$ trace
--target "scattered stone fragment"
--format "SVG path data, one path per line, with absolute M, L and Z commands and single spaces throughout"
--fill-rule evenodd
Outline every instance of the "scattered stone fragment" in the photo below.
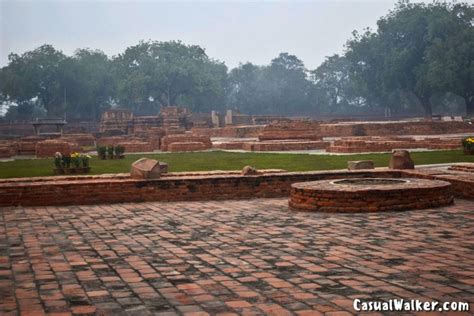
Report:
M 370 169 L 374 169 L 374 162 L 371 160 L 363 160 L 359 161 L 348 161 L 348 170 L 357 170 Z
M 133 163 L 131 167 L 130 176 L 137 179 L 156 179 L 160 178 L 161 171 L 160 168 L 160 164 L 157 160 L 145 158 L 141 158 Z M 167 171 L 167 164 L 166 169 Z
M 392 154 L 392 156 L 390 160 L 389 167 L 391 169 L 414 169 L 414 163 L 410 156 L 410 153 L 406 150 L 394 150 Z
M 256 168 L 248 165 L 242 169 L 242 173 L 241 174 L 245 176 L 250 175 L 258 175 L 259 173 Z

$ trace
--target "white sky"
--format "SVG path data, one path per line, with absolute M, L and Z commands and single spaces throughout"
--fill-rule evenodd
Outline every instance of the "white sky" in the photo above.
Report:
M 393 8 L 396 1 L 383 0 L 363 1 L 352 0 L 338 1 L 205 1 L 99 1 L 82 0 L 70 1 L 22 1 L 0 0 L 0 67 L 8 64 L 8 54 L 12 52 L 21 53 L 47 43 L 69 55 L 76 49 L 85 47 L 101 49 L 110 56 L 120 53 L 128 46 L 137 44 L 139 40 L 181 40 L 187 44 L 196 44 L 202 46 L 210 57 L 224 61 L 228 67 L 235 67 L 241 62 L 249 61 L 259 65 L 267 64 L 281 52 L 288 52 L 297 56 L 304 61 L 307 68 L 314 69 L 328 56 L 342 52 L 343 46 L 353 30 L 361 30 L 367 26 L 375 27 L 377 19 Z

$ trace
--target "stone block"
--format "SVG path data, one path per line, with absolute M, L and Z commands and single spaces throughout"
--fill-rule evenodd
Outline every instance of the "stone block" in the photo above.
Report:
M 251 166 L 245 166 L 242 170 L 241 174 L 245 176 L 252 175 L 257 175 L 259 174 L 256 168 Z
M 164 162 L 159 162 L 160 174 L 167 173 L 168 171 L 168 164 Z
M 130 176 L 136 179 L 156 179 L 160 178 L 161 172 L 160 164 L 157 160 L 145 158 L 142 158 L 132 163 L 131 167 Z
M 394 150 L 391 157 L 389 164 L 389 168 L 392 169 L 414 169 L 414 163 L 410 156 L 409 152 L 405 150 Z
M 374 169 L 374 162 L 371 160 L 363 160 L 359 161 L 348 161 L 348 170 L 357 170 L 370 169 Z

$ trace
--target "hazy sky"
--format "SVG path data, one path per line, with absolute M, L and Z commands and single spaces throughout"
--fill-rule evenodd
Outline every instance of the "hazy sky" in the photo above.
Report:
M 9 52 L 21 53 L 47 43 L 69 55 L 77 48 L 94 48 L 101 49 L 110 56 L 120 53 L 128 46 L 136 44 L 140 40 L 181 40 L 188 44 L 197 44 L 205 48 L 209 56 L 223 61 L 230 67 L 235 67 L 241 62 L 250 61 L 257 64 L 267 64 L 281 52 L 288 52 L 299 57 L 309 69 L 315 68 L 329 55 L 342 52 L 343 46 L 354 29 L 361 30 L 367 26 L 374 27 L 376 20 L 394 6 L 395 1 L 384 0 L 372 1 L 343 0 L 339 1 L 219 1 L 97 1 L 83 0 L 43 1 L 39 0 L 27 1 L 0 0 L 0 66 L 7 65 Z

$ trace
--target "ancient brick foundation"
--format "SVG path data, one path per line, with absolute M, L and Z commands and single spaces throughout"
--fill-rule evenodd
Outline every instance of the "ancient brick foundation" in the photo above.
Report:
M 461 164 L 453 165 L 448 168 L 448 170 L 458 171 L 465 172 L 470 172 L 474 173 L 474 163 L 464 163 L 466 164 Z
M 343 180 L 326 180 L 292 184 L 289 202 L 290 207 L 297 210 L 325 212 L 369 212 L 396 211 L 446 206 L 454 203 L 450 182 L 436 180 L 414 179 L 347 179 Z
M 18 154 L 21 155 L 35 155 L 36 153 L 36 147 L 37 143 L 45 140 L 45 138 L 36 136 L 29 136 L 21 139 L 18 143 Z
M 245 142 L 239 141 L 241 142 L 235 141 L 230 141 L 232 142 L 213 143 L 213 148 L 227 150 L 243 150 L 243 145 L 244 147 Z
M 152 143 L 139 141 L 127 141 L 123 142 L 119 142 L 114 146 L 123 146 L 125 149 L 125 153 L 138 152 L 150 152 L 154 151 L 154 148 Z
M 79 152 L 80 148 L 78 144 L 74 143 L 57 140 L 47 140 L 36 143 L 36 156 L 39 158 L 54 157 L 55 153 L 59 152 L 63 154 L 69 154 L 73 152 Z
M 244 138 L 257 137 L 260 132 L 264 129 L 265 125 L 254 125 L 252 126 L 229 126 L 221 128 L 192 128 L 192 133 L 200 135 L 205 135 L 211 137 L 216 137 L 239 138 Z
M 355 171 L 284 172 L 266 172 L 262 174 L 251 176 L 241 176 L 240 171 L 232 172 L 211 172 L 205 173 L 193 172 L 164 174 L 161 179 L 151 180 L 140 180 L 132 179 L 126 174 L 111 176 L 93 176 L 55 177 L 0 180 L 0 206 L 31 205 L 66 205 L 152 201 L 186 201 L 288 197 L 292 183 L 322 180 L 349 178 L 398 178 L 403 177 L 442 180 L 451 182 L 453 193 L 457 197 L 474 199 L 474 182 L 471 178 L 449 175 L 434 175 L 414 170 L 409 171 L 391 170 L 361 170 Z
M 0 180 L 0 206 L 23 205 L 65 205 L 154 201 L 188 201 L 238 199 L 281 197 L 289 196 L 291 184 L 296 182 L 311 181 L 326 179 L 338 179 L 342 177 L 396 177 L 401 175 L 396 171 L 352 172 L 342 171 L 327 171 L 325 172 L 299 172 L 269 173 L 252 176 L 244 176 L 234 173 L 211 173 L 207 175 L 196 173 L 171 174 L 155 180 L 139 180 L 121 175 L 114 177 L 91 177 L 86 176 L 69 179 L 58 177 L 23 179 Z
M 68 142 L 76 143 L 80 146 L 94 146 L 95 144 L 95 137 L 91 134 L 63 134 L 60 139 L 65 141 Z
M 329 142 L 321 141 L 263 141 L 261 142 L 247 142 L 243 143 L 242 148 L 243 150 L 254 151 L 285 151 L 308 150 L 316 150 L 325 149 L 329 146 Z
M 140 138 L 135 138 L 127 136 L 112 136 L 110 137 L 101 137 L 97 139 L 97 145 L 100 146 L 115 146 L 121 143 L 133 141 L 139 141 L 142 139 Z
M 124 109 L 113 109 L 115 110 L 110 110 L 103 113 L 102 116 L 100 126 L 100 132 L 102 133 L 119 132 L 123 134 L 126 134 L 133 131 L 133 114 L 131 111 Z
M 168 144 L 167 151 L 172 152 L 183 152 L 200 151 L 204 150 L 209 149 L 203 142 L 178 142 L 174 143 Z
M 417 148 L 436 149 L 441 149 L 448 150 L 461 148 L 461 138 L 451 138 L 447 139 L 433 138 L 418 139 L 406 137 L 352 137 L 350 138 L 344 138 L 339 140 L 335 140 L 327 149 L 328 152 L 341 153 L 377 152 L 389 152 L 395 149 L 413 149 Z
M 9 158 L 18 154 L 18 143 L 13 141 L 0 141 L 0 158 Z
M 314 128 L 315 126 L 314 122 L 310 121 L 284 121 L 270 124 L 263 129 L 259 134 L 258 137 L 260 141 L 273 140 L 295 139 L 304 140 L 320 140 L 322 139 L 320 131 Z
M 175 135 L 169 135 L 162 138 L 160 148 L 163 151 L 170 151 L 169 146 L 174 143 L 202 143 L 199 150 L 203 150 L 212 148 L 212 143 L 209 136 L 198 135 L 186 134 L 179 134 Z M 174 150 L 179 149 L 177 148 L 183 149 L 187 146 L 190 148 L 198 146 L 195 144 L 188 145 L 182 146 L 178 145 L 174 146 Z M 188 149 L 183 151 L 189 151 Z
M 295 121 L 286 122 L 276 122 L 269 125 L 264 128 L 259 135 L 259 139 L 264 140 L 305 138 L 305 134 L 317 137 L 340 137 L 363 136 L 386 136 L 390 137 L 404 135 L 440 135 L 445 134 L 468 133 L 474 132 L 474 125 L 465 122 L 421 121 L 414 122 L 404 121 L 382 122 L 355 122 L 333 123 L 322 123 L 314 121 Z

